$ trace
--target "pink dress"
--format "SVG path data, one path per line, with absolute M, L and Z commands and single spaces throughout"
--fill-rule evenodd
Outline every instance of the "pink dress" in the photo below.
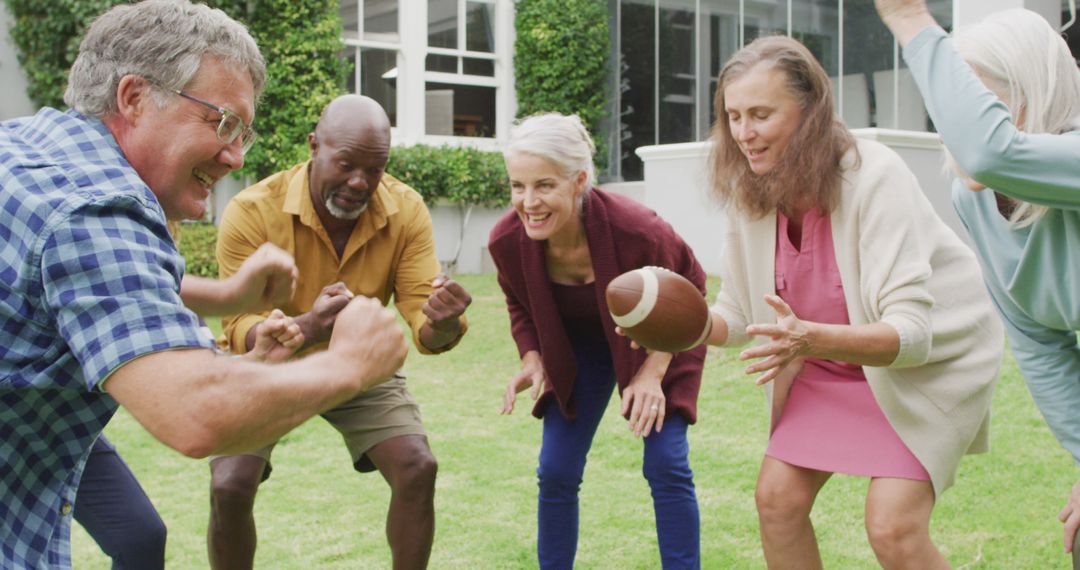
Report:
M 770 439 L 766 455 L 793 465 L 816 470 L 863 476 L 930 480 L 927 471 L 905 445 L 890 424 L 876 401 L 860 366 L 845 362 L 808 358 L 803 370 L 793 383 L 789 396 Z M 778 212 L 775 269 L 775 286 L 778 295 L 786 301 L 799 319 L 830 324 L 849 324 L 843 288 L 835 258 L 830 219 L 814 209 L 804 215 L 800 249 L 795 248 L 788 236 L 788 219 Z

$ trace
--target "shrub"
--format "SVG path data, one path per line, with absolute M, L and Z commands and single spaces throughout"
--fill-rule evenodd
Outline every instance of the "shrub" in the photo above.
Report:
M 598 137 L 607 102 L 608 59 L 610 50 L 609 19 L 606 0 L 518 0 L 515 5 L 516 38 L 514 64 L 516 93 L 518 101 L 518 116 L 522 117 L 541 112 L 559 112 L 565 114 L 578 114 L 593 135 L 597 148 L 596 161 L 599 172 L 607 164 L 604 137 Z
M 499 208 L 509 203 L 509 190 L 503 160 L 501 153 L 462 147 L 415 145 L 392 148 L 386 171 L 418 191 L 429 205 L 444 200 L 465 206 L 474 205 Z
M 215 251 L 216 247 L 217 229 L 212 223 L 186 223 L 179 225 L 179 230 L 175 232 L 179 250 L 186 262 L 185 274 L 214 278 L 218 278 L 218 267 Z

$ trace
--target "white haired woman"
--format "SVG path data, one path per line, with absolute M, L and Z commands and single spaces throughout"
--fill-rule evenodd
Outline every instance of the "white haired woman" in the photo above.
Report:
M 922 0 L 876 0 L 878 11 L 897 39 L 959 177 L 952 188 L 954 204 L 975 245 L 984 280 L 1007 330 L 1011 348 L 1034 399 L 1057 440 L 1080 462 L 1080 353 L 1075 332 L 1080 326 L 1080 284 L 1071 276 L 1080 275 L 1080 264 L 1074 245 L 1080 237 L 1080 73 L 1064 39 L 1039 15 L 1027 10 L 1004 10 L 955 32 L 951 40 L 936 23 Z M 1064 524 L 1064 550 L 1071 551 L 1080 521 L 1080 482 L 1076 484 L 1059 516 Z
M 543 114 L 525 119 L 513 129 L 504 154 L 512 191 L 512 210 L 500 219 L 490 235 L 489 250 L 498 269 L 498 280 L 506 296 L 513 336 L 521 357 L 521 371 L 509 381 L 503 397 L 503 414 L 512 412 L 517 393 L 531 386 L 535 416 L 543 419 L 543 440 L 539 460 L 538 554 L 540 568 L 573 568 L 578 534 L 578 492 L 593 436 L 616 384 L 621 394 L 622 412 L 635 436 L 644 436 L 643 474 L 651 486 L 661 560 L 664 568 L 699 568 L 699 513 L 688 455 L 687 429 L 696 419 L 696 404 L 705 352 L 704 345 L 676 355 L 632 349 L 629 339 L 618 335 L 604 300 L 607 284 L 621 273 L 647 265 L 663 266 L 684 276 L 705 293 L 705 275 L 690 249 L 663 219 L 633 200 L 593 188 L 593 142 L 577 115 Z

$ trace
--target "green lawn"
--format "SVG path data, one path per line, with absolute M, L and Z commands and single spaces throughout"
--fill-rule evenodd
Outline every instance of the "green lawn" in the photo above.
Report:
M 497 414 L 503 387 L 518 366 L 503 300 L 493 276 L 461 276 L 473 296 L 469 334 L 456 350 L 441 356 L 410 355 L 406 365 L 410 386 L 422 407 L 433 450 L 440 463 L 437 496 L 437 529 L 431 564 L 432 569 L 535 568 L 535 469 L 542 427 L 522 403 L 511 417 Z M 1056 515 L 1077 474 L 1067 454 L 1056 444 L 1035 408 L 1010 355 L 995 395 L 993 453 L 966 458 L 955 486 L 943 496 L 933 518 L 933 537 L 952 564 L 959 568 L 1066 568 Z M 255 512 L 259 528 L 258 568 L 390 568 L 383 527 L 389 490 L 378 474 L 354 474 L 336 431 L 316 419 L 290 433 L 275 450 L 275 474 L 261 489 Z M 734 351 L 713 349 L 709 357 L 699 404 L 699 423 L 690 431 L 692 460 L 701 509 L 703 568 L 763 568 L 753 501 L 754 480 L 766 441 L 766 411 L 763 394 L 742 371 Z M 642 447 L 618 415 L 614 398 L 592 448 L 583 486 L 578 568 L 660 568 L 648 487 L 640 473 Z M 209 480 L 206 462 L 187 459 L 157 443 L 122 411 L 106 430 L 138 476 L 169 527 L 168 567 L 185 569 L 206 567 L 205 541 Z M 873 568 L 877 564 L 864 536 L 862 517 L 867 480 L 837 475 L 823 490 L 813 516 L 827 568 Z M 76 568 L 107 569 L 109 563 L 79 527 L 72 538 Z

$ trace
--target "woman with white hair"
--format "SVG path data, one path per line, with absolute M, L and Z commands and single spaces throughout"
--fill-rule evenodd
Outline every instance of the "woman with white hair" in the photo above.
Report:
M 705 293 L 705 274 L 690 249 L 663 219 L 631 199 L 592 188 L 594 143 L 578 117 L 552 113 L 529 117 L 513 128 L 504 154 L 512 192 L 512 210 L 501 218 L 490 234 L 489 247 L 508 306 L 512 333 L 521 357 L 521 371 L 509 381 L 503 397 L 502 414 L 512 412 L 518 392 L 531 387 L 535 416 L 543 419 L 543 439 L 539 460 L 538 555 L 540 568 L 572 568 L 578 537 L 578 492 L 592 439 L 616 384 L 621 394 L 621 410 L 635 436 L 644 437 L 643 473 L 652 490 L 660 555 L 664 568 L 699 568 L 699 514 L 688 454 L 687 428 L 696 421 L 696 403 L 706 347 L 702 346 L 677 355 L 633 349 L 629 339 L 618 335 L 604 300 L 607 284 L 623 272 L 649 265 L 664 267 L 683 275 Z
M 896 37 L 959 176 L 953 187 L 953 202 L 975 244 L 985 283 L 1006 326 L 1010 345 L 1029 388 L 1053 434 L 1080 463 L 1080 355 L 1075 332 L 1080 326 L 1080 282 L 1070 276 L 1080 275 L 1080 260 L 1074 250 L 1080 235 L 1080 134 L 1076 130 L 1080 116 L 1080 74 L 1064 40 L 1039 14 L 1024 10 L 1004 10 L 955 32 L 951 40 L 932 18 L 923 0 L 875 0 L 880 16 Z M 1059 516 L 1064 524 L 1065 551 L 1070 551 L 1080 522 L 1080 482 L 1076 484 Z

